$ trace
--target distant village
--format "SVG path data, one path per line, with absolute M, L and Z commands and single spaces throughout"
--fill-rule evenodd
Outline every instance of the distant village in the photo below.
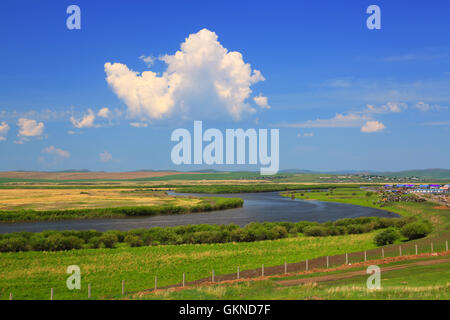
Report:
M 391 192 L 413 193 L 428 194 L 443 194 L 450 193 L 450 184 L 441 185 L 439 184 L 419 184 L 421 185 L 415 184 L 386 184 L 384 187 L 386 191 Z

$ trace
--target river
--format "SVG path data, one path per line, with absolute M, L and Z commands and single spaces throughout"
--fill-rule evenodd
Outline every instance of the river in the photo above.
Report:
M 239 197 L 244 199 L 244 204 L 242 208 L 238 208 L 225 210 L 177 215 L 165 215 L 116 219 L 95 219 L 50 221 L 19 223 L 8 223 L 0 224 L 0 233 L 6 233 L 23 231 L 34 232 L 39 232 L 47 230 L 87 230 L 94 229 L 99 231 L 116 230 L 127 230 L 139 228 L 166 227 L 193 224 L 229 224 L 233 223 L 242 226 L 254 221 L 262 222 L 267 221 L 286 221 L 290 222 L 307 221 L 315 221 L 319 222 L 332 221 L 345 218 L 352 218 L 364 216 L 395 217 L 399 215 L 382 210 L 354 205 L 310 200 L 293 200 L 287 197 L 280 196 L 278 192 L 262 192 L 260 193 L 225 194 L 219 195 L 226 197 Z

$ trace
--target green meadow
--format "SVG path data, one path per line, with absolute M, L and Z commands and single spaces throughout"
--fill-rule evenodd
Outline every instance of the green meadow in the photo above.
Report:
M 11 292 L 15 299 L 50 299 L 50 288 L 54 287 L 55 299 L 87 299 L 87 283 L 92 285 L 92 299 L 105 299 L 121 294 L 121 281 L 125 280 L 127 291 L 138 291 L 154 287 L 154 277 L 158 276 L 158 285 L 162 286 L 180 283 L 182 279 L 182 274 L 186 272 L 186 282 L 210 276 L 213 268 L 216 275 L 236 272 L 237 265 L 243 270 L 258 268 L 263 264 L 268 267 L 282 264 L 286 261 L 292 263 L 327 255 L 332 255 L 374 248 L 373 239 L 375 232 L 365 234 L 323 237 L 300 237 L 244 243 L 207 244 L 193 245 L 172 245 L 130 248 L 131 247 L 120 247 L 113 249 L 85 249 L 55 252 L 36 252 L 0 253 L 0 299 L 8 299 Z M 71 265 L 78 265 L 81 269 L 82 289 L 70 291 L 66 286 L 66 268 Z

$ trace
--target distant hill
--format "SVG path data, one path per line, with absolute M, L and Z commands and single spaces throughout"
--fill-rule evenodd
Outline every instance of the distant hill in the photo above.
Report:
M 380 173 L 380 175 L 391 177 L 416 177 L 426 179 L 435 179 L 450 180 L 450 169 L 421 169 L 417 170 L 408 170 L 396 172 L 388 172 Z
M 312 174 L 321 173 L 323 172 L 314 171 L 310 170 L 296 169 L 286 169 L 282 170 L 279 170 L 279 173 L 296 174 Z

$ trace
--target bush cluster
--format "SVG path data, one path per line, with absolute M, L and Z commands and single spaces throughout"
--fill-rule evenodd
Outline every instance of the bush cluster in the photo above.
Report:
M 296 236 L 300 233 L 315 237 L 363 233 L 378 229 L 396 230 L 397 234 L 400 228 L 405 236 L 411 238 L 424 235 L 424 229 L 412 218 L 396 218 L 362 217 L 351 219 L 344 219 L 333 222 L 322 223 L 303 221 L 295 223 L 289 222 L 266 222 L 262 223 L 254 222 L 242 227 L 233 224 L 229 225 L 190 225 L 164 228 L 158 227 L 147 229 L 138 229 L 127 231 L 109 231 L 105 232 L 93 231 L 47 231 L 39 233 L 22 232 L 7 234 L 0 234 L 0 252 L 37 251 L 54 251 L 87 248 L 115 248 L 119 242 L 132 247 L 161 245 L 198 244 L 236 242 L 248 242 L 280 239 L 292 236 Z M 380 240 L 380 243 L 385 244 L 387 240 Z
M 428 235 L 432 231 L 432 227 L 428 222 L 420 221 L 414 221 L 400 226 L 390 227 L 377 234 L 373 241 L 380 246 L 394 243 L 396 240 L 400 239 L 402 235 L 408 240 L 412 240 L 422 238 Z

